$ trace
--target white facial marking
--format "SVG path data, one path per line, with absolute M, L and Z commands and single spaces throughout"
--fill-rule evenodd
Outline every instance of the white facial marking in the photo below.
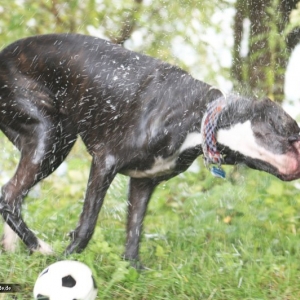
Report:
M 4 225 L 4 232 L 2 242 L 1 242 L 3 247 L 5 251 L 10 252 L 15 252 L 17 244 L 18 237 L 17 235 L 6 222 Z
M 220 129 L 217 133 L 217 142 L 229 148 L 234 151 L 238 152 L 243 155 L 254 159 L 258 159 L 262 161 L 266 162 L 277 168 L 280 173 L 287 173 L 287 165 L 288 159 L 287 155 L 281 154 L 275 154 L 261 146 L 262 145 L 257 144 L 253 131 L 251 127 L 251 123 L 249 120 L 243 123 L 239 123 L 227 129 Z
M 192 132 L 187 135 L 185 140 L 181 146 L 179 150 L 180 154 L 181 153 L 185 150 L 192 148 L 194 148 L 199 145 L 201 145 L 202 141 L 202 137 L 201 133 L 197 132 Z

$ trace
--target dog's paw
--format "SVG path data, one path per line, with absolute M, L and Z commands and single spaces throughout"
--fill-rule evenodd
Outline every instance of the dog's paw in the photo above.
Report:
M 67 248 L 66 247 L 65 254 L 67 255 L 73 253 L 79 253 L 83 251 L 87 245 L 90 239 L 90 236 L 87 235 L 86 232 L 80 232 L 80 228 L 79 225 L 76 229 L 68 233 L 71 240 L 71 242 Z
M 147 271 L 151 270 L 151 269 L 142 264 L 140 261 L 134 260 L 130 260 L 129 263 L 130 261 L 130 266 L 138 271 Z
M 126 257 L 124 254 L 122 257 L 122 259 L 129 262 L 131 267 L 137 270 L 138 271 L 151 270 L 145 266 L 140 262 L 139 258 Z
M 54 253 L 54 251 L 50 245 L 49 245 L 45 242 L 39 239 L 38 240 L 38 247 L 35 249 L 32 250 L 35 252 L 39 252 L 46 255 L 53 255 Z
M 86 240 L 81 238 L 77 238 L 73 240 L 72 241 L 66 249 L 65 252 L 66 255 L 73 253 L 81 253 L 85 248 L 87 244 Z

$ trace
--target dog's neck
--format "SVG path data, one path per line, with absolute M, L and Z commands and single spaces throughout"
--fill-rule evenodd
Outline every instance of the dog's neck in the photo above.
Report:
M 216 164 L 219 166 L 211 170 L 213 174 L 218 177 L 225 177 L 225 172 L 221 169 L 221 165 L 223 161 L 222 155 L 220 151 L 217 146 L 217 130 L 220 129 L 220 124 L 222 128 L 222 121 L 220 117 L 233 101 L 235 101 L 239 98 L 232 95 L 228 97 L 224 95 L 220 97 L 207 104 L 207 107 L 202 119 L 201 125 L 202 147 L 203 155 L 205 164 L 207 167 L 211 164 Z
M 207 106 L 207 108 L 202 120 L 201 127 L 202 142 L 202 146 L 203 154 L 206 165 L 212 164 L 216 164 L 221 165 L 222 160 L 221 155 L 217 148 L 216 132 L 219 116 L 223 109 L 227 104 L 226 97 L 221 97 L 211 102 Z

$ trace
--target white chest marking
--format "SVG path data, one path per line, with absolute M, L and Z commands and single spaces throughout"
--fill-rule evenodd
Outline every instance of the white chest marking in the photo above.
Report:
M 199 145 L 201 145 L 202 141 L 202 137 L 200 133 L 196 132 L 192 132 L 187 135 L 185 140 L 181 146 L 179 150 L 180 154 L 181 153 L 185 150 L 192 148 L 194 148 Z
M 217 133 L 217 139 L 219 143 L 230 148 L 231 150 L 236 151 L 243 155 L 254 159 L 258 159 L 262 161 L 266 162 L 277 168 L 281 172 L 285 173 L 287 161 L 287 156 L 282 154 L 275 154 L 257 143 L 256 139 L 252 130 L 250 121 L 245 121 L 247 122 L 237 124 L 228 129 L 220 129 Z
M 154 177 L 166 175 L 172 173 L 173 170 L 176 165 L 176 161 L 178 157 L 178 153 L 177 151 L 174 155 L 166 158 L 162 158 L 161 156 L 155 157 L 155 160 L 151 168 L 147 170 L 128 170 L 124 172 L 124 174 L 134 178 L 154 178 Z
M 162 158 L 161 156 L 156 157 L 154 162 L 150 169 L 146 170 L 128 170 L 123 173 L 126 175 L 136 178 L 148 178 L 166 175 L 172 173 L 176 165 L 176 162 L 180 154 L 186 150 L 193 148 L 201 144 L 202 139 L 201 134 L 196 132 L 192 132 L 187 135 L 186 138 L 181 146 L 178 151 L 177 151 L 171 156 L 166 158 Z

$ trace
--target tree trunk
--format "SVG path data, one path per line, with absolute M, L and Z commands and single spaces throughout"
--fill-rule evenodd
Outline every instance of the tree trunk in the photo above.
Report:
M 244 89 L 259 97 L 268 96 L 272 99 L 281 102 L 284 97 L 283 87 L 284 85 L 284 75 L 290 52 L 294 48 L 300 37 L 300 31 L 296 30 L 286 38 L 283 31 L 288 23 L 291 10 L 295 8 L 298 0 L 237 0 L 236 5 L 236 12 L 234 28 L 234 37 L 235 41 L 234 45 L 233 56 L 234 60 L 232 68 L 232 74 L 236 87 L 240 88 L 240 85 Z M 248 42 L 248 54 L 246 58 L 241 57 L 239 49 L 241 48 L 242 38 L 244 33 L 243 22 L 247 17 L 250 22 L 250 32 Z

